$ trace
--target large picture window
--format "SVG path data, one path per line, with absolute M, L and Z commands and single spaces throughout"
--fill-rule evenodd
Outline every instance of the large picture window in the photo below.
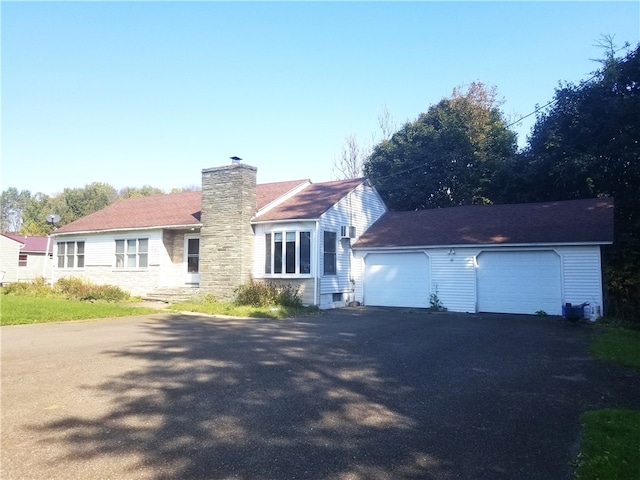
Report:
M 307 231 L 278 231 L 265 234 L 265 274 L 287 275 L 306 274 L 311 274 L 311 232 Z
M 78 241 L 76 242 L 57 242 L 57 268 L 84 268 L 85 245 L 85 241 Z
M 148 268 L 148 239 L 144 238 L 139 239 L 119 239 L 115 241 L 115 267 L 118 269 L 123 269 Z
M 336 253 L 337 251 L 336 232 L 325 231 L 324 234 L 324 275 L 336 275 L 337 269 Z

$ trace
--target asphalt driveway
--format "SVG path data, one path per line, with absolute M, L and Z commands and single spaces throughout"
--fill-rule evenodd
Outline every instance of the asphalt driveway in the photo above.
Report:
M 587 347 L 592 330 L 588 325 L 572 326 L 558 319 L 499 315 L 432 314 L 390 309 L 346 309 L 298 320 L 229 320 L 161 313 L 146 317 L 67 323 L 2 327 L 2 448 L 1 479 L 415 479 L 570 479 L 580 437 L 579 417 L 583 411 L 604 407 L 640 407 L 640 376 L 632 371 L 606 365 L 588 357 Z

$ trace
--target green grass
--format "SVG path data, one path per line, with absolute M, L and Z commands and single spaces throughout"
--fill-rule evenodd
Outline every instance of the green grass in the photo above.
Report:
M 584 431 L 580 454 L 577 463 L 576 480 L 623 480 L 640 479 L 640 412 L 628 410 L 600 410 L 585 413 L 582 419 Z
M 585 413 L 582 418 L 583 436 L 580 453 L 576 463 L 576 480 L 621 480 L 640 479 L 640 410 L 613 410 L 605 409 Z M 606 326 L 598 329 L 591 347 L 591 354 L 597 358 L 613 364 L 640 369 L 640 332 L 626 329 Z
M 597 358 L 618 365 L 637 368 L 640 369 L 640 331 L 631 330 L 619 328 L 604 328 L 597 333 L 591 347 L 591 353 Z
M 238 305 L 226 302 L 220 302 L 201 300 L 203 301 L 193 300 L 195 301 L 181 302 L 170 305 L 168 309 L 174 311 L 187 311 L 215 315 L 224 315 L 237 317 L 254 318 L 270 318 L 279 319 L 288 318 L 316 313 L 319 311 L 316 307 L 299 307 L 277 306 L 269 306 L 261 307 Z
M 58 297 L 23 295 L 0 295 L 0 325 L 10 325 L 40 323 L 86 319 L 117 317 L 153 313 L 157 310 L 98 301 L 93 303 L 85 301 L 71 300 Z

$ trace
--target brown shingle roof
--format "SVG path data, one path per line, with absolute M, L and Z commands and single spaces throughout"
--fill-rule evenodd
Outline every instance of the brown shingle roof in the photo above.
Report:
M 388 212 L 360 237 L 354 248 L 372 248 L 426 246 L 523 244 L 542 243 L 613 243 L 613 215 L 614 203 L 612 197 L 568 201 L 505 205 L 465 206 L 406 212 Z
M 59 228 L 55 233 L 65 233 L 130 229 L 170 226 L 200 226 L 201 191 L 191 191 L 178 193 L 126 199 L 115 203 L 101 210 Z M 349 186 L 360 184 L 362 180 L 357 181 L 329 182 L 325 184 L 312 184 L 283 204 L 285 208 L 275 207 L 278 212 L 288 211 L 286 206 L 299 199 L 307 210 L 303 218 L 316 218 L 349 191 Z M 262 208 L 297 187 L 309 181 L 307 180 L 290 181 L 270 183 L 257 185 L 256 190 L 257 209 Z M 299 214 L 304 214 L 302 205 L 294 210 Z M 305 193 L 311 188 L 311 195 Z
M 365 181 L 361 178 L 359 179 L 353 179 L 311 184 L 304 188 L 303 190 L 284 202 L 254 219 L 256 222 L 285 220 L 308 219 L 317 219 L 330 208 L 352 190 Z
M 201 191 L 189 191 L 179 193 L 132 198 L 119 201 L 103 209 L 59 228 L 55 233 L 97 231 L 164 226 L 193 225 L 200 225 Z

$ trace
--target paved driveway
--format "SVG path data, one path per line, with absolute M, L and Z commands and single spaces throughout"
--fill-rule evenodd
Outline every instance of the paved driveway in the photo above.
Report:
M 557 319 L 490 315 L 431 314 L 381 309 L 347 309 L 294 321 L 230 320 L 164 314 L 124 319 L 28 326 L 2 327 L 2 479 L 453 479 L 570 479 L 579 440 L 579 416 L 585 410 L 607 406 L 640 407 L 640 376 L 628 370 L 610 367 L 590 359 L 585 351 L 592 330 L 587 326 L 572 326 Z

